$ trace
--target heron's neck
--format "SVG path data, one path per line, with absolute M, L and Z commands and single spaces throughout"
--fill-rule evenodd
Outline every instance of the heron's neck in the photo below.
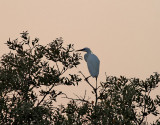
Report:
M 84 56 L 85 61 L 87 62 L 88 57 L 89 53 L 86 53 Z
M 87 54 L 91 54 L 91 50 L 87 50 L 87 52 L 86 50 Z

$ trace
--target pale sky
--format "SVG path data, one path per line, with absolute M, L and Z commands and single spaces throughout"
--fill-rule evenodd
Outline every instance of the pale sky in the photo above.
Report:
M 28 30 L 32 38 L 36 37 L 40 37 L 40 43 L 45 44 L 50 42 L 54 39 L 58 37 L 63 37 L 66 44 L 70 43 L 74 44 L 76 49 L 80 49 L 84 47 L 89 47 L 99 58 L 101 62 L 100 77 L 104 77 L 105 72 L 109 75 L 117 75 L 115 76 L 124 75 L 130 77 L 137 77 L 146 78 L 155 71 L 160 72 L 160 60 L 159 55 L 160 51 L 159 47 L 160 47 L 160 1 L 158 0 L 99 0 L 101 1 L 93 0 L 46 0 L 48 1 L 40 0 L 30 0 L 26 1 L 22 0 L 0 0 L 0 42 L 1 44 L 0 55 L 8 50 L 5 44 L 3 44 L 10 36 L 12 40 L 13 39 L 19 37 L 20 32 Z M 86 67 L 84 67 L 87 72 Z
M 20 36 L 20 32 L 28 30 L 30 34 L 31 38 L 37 37 L 40 38 L 40 43 L 44 45 L 59 37 L 63 37 L 65 44 L 74 44 L 76 49 L 80 49 L 88 46 L 100 59 L 100 68 L 99 81 L 104 81 L 105 77 L 105 73 L 112 76 L 118 76 L 123 75 L 129 77 L 139 77 L 143 79 L 150 76 L 154 72 L 160 72 L 160 4 L 160 0 L 78 0 L 26 0 L 1 0 L 0 3 L 0 56 L 9 50 L 4 43 L 8 40 L 8 38 L 14 39 Z M 87 76 L 89 73 L 86 65 L 83 59 L 82 63 L 78 66 L 78 70 L 83 71 Z M 84 92 L 79 89 L 79 92 Z

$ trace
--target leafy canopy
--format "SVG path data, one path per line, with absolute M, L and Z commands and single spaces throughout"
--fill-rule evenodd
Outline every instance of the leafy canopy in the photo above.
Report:
M 140 125 L 146 122 L 146 117 L 150 115 L 158 116 L 159 113 L 158 108 L 160 105 L 160 98 L 159 94 L 154 100 L 150 95 L 153 90 L 158 87 L 159 79 L 159 74 L 155 73 L 145 80 L 141 80 L 138 78 L 131 78 L 131 79 L 121 76 L 120 78 L 112 76 L 106 76 L 106 81 L 99 83 L 98 88 L 94 88 L 90 82 L 81 72 L 82 75 L 74 74 L 64 75 L 70 68 L 71 70 L 79 65 L 82 58 L 80 54 L 74 51 L 74 46 L 70 44 L 64 47 L 62 38 L 58 38 L 45 46 L 39 44 L 39 39 L 37 38 L 30 40 L 29 32 L 23 32 L 21 35 L 21 39 L 9 40 L 6 43 L 10 50 L 9 54 L 5 54 L 1 57 L 0 64 L 0 124 L 31 124 L 35 125 L 39 124 L 72 125 L 70 124 L 80 125 L 85 124 L 106 125 L 117 124 L 121 125 L 125 124 L 130 125 Z M 86 92 L 84 97 L 70 98 L 63 92 L 54 90 L 56 86 L 67 85 L 67 86 L 80 84 L 83 78 L 85 83 L 90 85 L 93 90 L 93 94 L 95 95 L 95 100 L 90 100 L 86 99 Z M 70 100 L 66 107 L 62 105 L 63 106 L 54 107 L 53 103 L 59 95 L 61 95 Z M 160 119 L 151 124 L 160 124 Z

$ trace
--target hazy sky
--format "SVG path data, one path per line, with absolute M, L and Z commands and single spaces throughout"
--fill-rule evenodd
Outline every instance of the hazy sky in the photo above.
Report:
M 0 0 L 0 41 L 1 45 L 0 54 L 4 53 L 8 49 L 4 43 L 10 36 L 12 40 L 13 39 L 19 37 L 20 32 L 28 30 L 32 38 L 36 37 L 40 37 L 40 43 L 46 44 L 50 42 L 54 39 L 58 37 L 63 37 L 66 44 L 70 43 L 75 44 L 75 48 L 78 49 L 85 47 L 89 47 L 99 58 L 101 61 L 100 77 L 104 77 L 105 72 L 109 75 L 125 75 L 129 77 L 138 77 L 145 78 L 151 74 L 156 71 L 159 72 L 160 70 L 160 23 L 160 0 L 99 0 L 101 1 L 93 0 L 46 0 L 48 1 L 40 0 L 30 0 L 26 1 L 22 0 Z M 83 62 L 81 69 L 83 68 L 88 72 L 84 66 L 85 64 Z
M 155 72 L 160 72 L 160 0 L 44 0 L 1 0 L 0 3 L 0 55 L 1 55 L 9 50 L 4 43 L 8 40 L 9 36 L 12 39 L 19 37 L 20 32 L 28 30 L 32 38 L 36 37 L 40 38 L 40 43 L 45 45 L 50 42 L 54 39 L 58 37 L 63 37 L 66 45 L 70 43 L 74 44 L 76 49 L 80 49 L 84 47 L 89 47 L 99 58 L 101 62 L 100 67 L 100 74 L 99 78 L 101 82 L 105 77 L 105 71 L 107 75 L 116 75 L 114 76 L 124 75 L 128 77 L 139 77 L 143 79 L 147 77 Z M 77 69 L 83 71 L 87 75 L 89 75 L 84 59 L 81 64 Z

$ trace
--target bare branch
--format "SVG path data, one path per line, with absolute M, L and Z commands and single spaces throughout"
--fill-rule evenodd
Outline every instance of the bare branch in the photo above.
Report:
M 60 70 L 58 65 L 56 61 L 56 65 L 59 73 L 60 73 Z
M 88 77 L 85 77 L 83 73 L 80 71 L 79 71 L 82 75 L 87 83 L 91 86 L 95 93 L 95 88 L 91 85 L 87 78 Z
M 88 78 L 84 76 L 84 74 L 80 71 L 79 71 L 82 75 L 87 83 L 91 86 L 94 91 L 95 95 L 95 106 L 97 106 L 97 104 L 99 97 L 98 99 L 97 88 L 98 90 L 97 85 L 97 77 L 96 80 L 96 88 L 92 86 L 88 80 Z
M 76 99 L 74 99 L 69 97 L 64 93 L 62 93 L 66 96 L 61 98 L 64 98 L 71 99 L 71 100 L 83 102 L 90 104 L 92 104 L 92 103 L 88 101 L 90 99 L 89 97 L 88 100 L 84 99 L 86 98 L 81 98 L 76 95 L 74 95 L 78 98 Z

